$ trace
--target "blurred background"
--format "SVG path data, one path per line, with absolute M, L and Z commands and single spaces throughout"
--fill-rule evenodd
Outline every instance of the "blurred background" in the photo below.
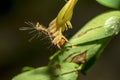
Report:
M 47 44 L 47 41 L 40 41 L 36 39 L 31 41 L 32 42 L 27 42 L 30 37 L 27 32 L 19 31 L 19 28 L 25 26 L 29 26 L 23 22 L 30 21 L 34 23 L 39 22 L 45 26 L 47 27 L 50 21 L 56 17 L 58 12 L 62 7 L 65 3 L 65 1 L 63 0 L 0 0 L 0 80 L 11 80 L 12 77 L 20 73 L 22 68 L 25 66 L 37 67 L 47 65 L 49 60 L 50 55 L 51 55 L 55 52 L 55 48 L 48 48 L 49 44 Z M 80 74 L 80 80 L 120 80 L 120 53 L 120 34 L 115 37 L 107 47 L 103 53 L 103 54 L 100 59 L 90 70 L 86 76 Z M 65 35 L 69 38 L 83 26 L 87 22 L 94 17 L 104 12 L 112 10 L 109 8 L 107 8 L 99 4 L 94 0 L 78 0 L 78 2 L 74 10 L 74 14 L 72 19 L 73 29 L 68 31 Z

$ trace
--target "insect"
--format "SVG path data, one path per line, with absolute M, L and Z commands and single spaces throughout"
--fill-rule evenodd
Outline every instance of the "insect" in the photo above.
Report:
M 63 46 L 66 41 L 63 37 L 62 39 L 60 35 L 59 36 L 59 31 L 54 30 L 56 31 L 52 30 L 54 29 L 50 30 L 48 29 L 50 28 L 45 28 L 43 25 L 39 24 L 39 22 L 36 23 L 36 25 L 31 22 L 24 22 L 30 26 L 28 27 L 20 27 L 19 30 L 25 31 L 29 31 L 29 35 L 30 34 L 33 36 L 28 40 L 31 41 L 36 38 L 38 38 L 36 39 L 40 38 L 40 40 L 49 39 L 53 45 L 58 46 L 56 47 L 61 48 L 62 44 Z
M 58 47 L 58 48 L 62 48 L 60 47 L 63 46 L 65 42 L 68 42 L 67 38 L 62 34 L 63 31 L 66 26 L 67 26 L 67 25 L 64 24 L 63 26 L 65 26 L 65 27 L 58 27 L 58 25 L 56 21 L 56 18 L 52 21 L 51 22 L 49 25 L 48 30 L 52 37 L 52 43 Z

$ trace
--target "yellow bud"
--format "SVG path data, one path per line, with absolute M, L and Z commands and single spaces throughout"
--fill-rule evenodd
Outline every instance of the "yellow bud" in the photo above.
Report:
M 58 14 L 56 22 L 57 25 L 62 26 L 67 22 L 71 20 L 73 12 L 73 9 L 78 0 L 69 0 L 66 4 L 60 11 Z

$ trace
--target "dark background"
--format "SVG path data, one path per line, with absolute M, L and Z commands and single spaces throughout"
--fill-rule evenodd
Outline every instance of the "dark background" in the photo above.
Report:
M 49 60 L 49 56 L 53 54 L 55 51 L 54 47 L 50 49 L 45 46 L 49 46 L 46 41 L 33 40 L 32 42 L 27 42 L 30 37 L 26 32 L 19 31 L 19 27 L 26 26 L 25 21 L 30 21 L 34 23 L 38 22 L 38 21 L 42 24 L 47 27 L 47 26 L 51 20 L 55 18 L 58 12 L 62 7 L 65 3 L 65 1 L 63 0 L 0 0 L 0 80 L 11 80 L 12 77 L 21 72 L 21 69 L 25 66 L 39 67 L 40 66 L 47 65 L 47 64 Z M 81 73 L 80 75 L 80 80 L 120 80 L 120 57 L 119 59 L 120 53 L 120 35 L 117 35 L 110 43 L 107 47 L 103 53 L 103 54 L 100 59 L 88 73 L 85 77 Z M 111 10 L 110 8 L 107 8 L 99 4 L 94 0 L 78 0 L 78 2 L 74 10 L 74 14 L 72 19 L 73 29 L 68 31 L 68 32 L 70 32 L 65 35 L 69 38 L 83 26 L 84 24 L 97 15 L 103 13 L 103 12 Z

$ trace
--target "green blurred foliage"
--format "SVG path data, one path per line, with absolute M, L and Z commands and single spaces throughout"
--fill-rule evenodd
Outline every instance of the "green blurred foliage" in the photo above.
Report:
M 120 0 L 96 0 L 97 2 L 105 6 L 116 9 L 120 9 Z

